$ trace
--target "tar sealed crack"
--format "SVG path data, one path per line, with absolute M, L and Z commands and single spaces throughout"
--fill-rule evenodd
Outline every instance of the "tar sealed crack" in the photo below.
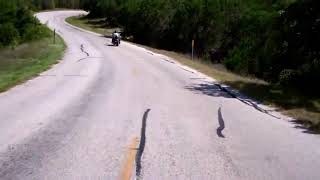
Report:
M 89 56 L 89 53 L 84 50 L 84 46 L 85 45 L 81 44 L 80 48 L 82 52 L 86 54 L 86 56 Z
M 147 109 L 144 114 L 142 119 L 142 123 L 141 132 L 140 142 L 137 154 L 136 155 L 136 177 L 137 179 L 141 179 L 141 174 L 142 166 L 141 161 L 145 146 L 146 140 L 146 128 L 148 115 L 151 109 Z
M 225 138 L 225 137 L 222 132 L 225 128 L 225 124 L 221 111 L 221 107 L 219 107 L 218 112 L 218 117 L 219 127 L 217 129 L 217 135 L 221 138 Z

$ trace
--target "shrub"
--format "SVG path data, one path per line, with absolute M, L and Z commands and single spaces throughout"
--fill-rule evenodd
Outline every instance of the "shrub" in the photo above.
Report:
M 37 26 L 32 25 L 26 26 L 27 28 L 25 30 L 23 36 L 22 34 L 22 39 L 23 43 L 25 41 L 30 41 L 40 39 L 45 37 L 49 37 L 50 35 L 50 31 L 46 28 L 41 25 L 35 25 Z
M 6 23 L 4 24 L 0 24 L 0 46 L 6 46 L 11 45 L 17 43 L 17 42 L 19 38 L 19 34 L 18 32 L 12 23 Z
M 228 58 L 224 60 L 224 63 L 227 69 L 228 68 L 230 70 L 235 71 L 240 68 L 239 67 L 240 63 L 242 63 L 241 60 L 242 59 L 241 54 L 241 50 L 240 52 L 239 48 L 236 48 L 232 50 L 230 54 L 231 54 Z
M 282 70 L 279 76 L 279 83 L 284 86 L 292 86 L 297 84 L 298 76 L 298 72 L 296 70 L 290 69 L 285 69 L 283 70 Z
M 257 64 L 257 60 L 254 55 L 252 57 L 253 52 L 252 52 L 256 42 L 255 41 L 254 37 L 248 37 L 245 39 L 241 40 L 241 41 L 238 46 L 234 47 L 230 52 L 229 50 L 229 54 L 225 60 L 224 63 L 228 69 L 243 74 L 253 74 L 256 70 Z
M 29 8 L 31 1 L 9 0 L 11 1 L 5 0 L 0 0 L 0 47 L 6 47 L 4 46 L 14 45 L 25 42 L 39 39 L 44 37 L 48 37 L 50 34 L 49 30 L 43 27 L 39 22 L 32 14 Z

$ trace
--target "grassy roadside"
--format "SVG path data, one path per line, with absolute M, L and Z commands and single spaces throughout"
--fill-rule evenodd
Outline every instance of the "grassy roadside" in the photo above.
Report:
M 138 45 L 157 53 L 163 54 L 174 59 L 182 64 L 189 66 L 217 80 L 222 83 L 229 85 L 234 88 L 239 90 L 240 92 L 256 99 L 265 104 L 275 106 L 282 112 L 296 119 L 297 127 L 305 127 L 315 133 L 320 131 L 320 98 L 310 97 L 304 95 L 291 89 L 285 89 L 275 85 L 273 85 L 261 80 L 242 76 L 230 72 L 223 68 L 222 66 L 210 64 L 198 59 L 198 60 L 193 61 L 186 55 L 180 53 L 152 48 L 146 46 Z M 83 17 L 71 17 L 66 20 L 71 24 L 87 30 L 102 34 L 112 33 L 114 29 L 108 29 L 104 28 L 102 19 L 95 19 L 89 20 Z
M 121 29 L 117 28 L 106 28 L 103 24 L 105 23 L 103 23 L 105 19 L 104 18 L 90 19 L 86 18 L 86 16 L 79 16 L 77 17 L 70 17 L 66 19 L 66 22 L 86 30 L 94 32 L 105 35 L 111 35 L 115 30 L 119 31 Z
M 52 36 L 44 38 L 43 39 L 27 43 L 22 44 L 18 46 L 13 49 L 9 47 L 0 49 L 0 92 L 2 92 L 39 74 L 41 72 L 46 70 L 56 63 L 61 59 L 66 46 L 65 45 L 63 40 L 58 36 L 56 38 L 56 42 L 54 45 Z
M 33 14 L 41 13 L 45 12 L 60 11 L 66 11 L 75 10 L 75 9 L 61 8 L 55 8 L 53 9 L 38 10 L 31 10 Z

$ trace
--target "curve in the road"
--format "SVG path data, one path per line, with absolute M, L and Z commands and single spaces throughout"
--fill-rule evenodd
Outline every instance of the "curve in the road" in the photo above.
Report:
M 269 115 L 262 111 L 257 111 L 255 104 L 245 104 L 221 89 L 205 76 L 166 57 L 159 55 L 125 42 L 118 47 L 111 47 L 107 45 L 111 40 L 97 34 L 84 32 L 65 23 L 65 18 L 86 13 L 82 11 L 57 11 L 36 14 L 42 23 L 46 22 L 51 29 L 55 29 L 64 39 L 68 48 L 62 61 L 51 69 L 30 81 L 0 95 L 0 179 L 118 179 L 124 167 L 137 168 L 130 173 L 145 179 L 319 179 L 320 155 L 320 140 L 318 136 L 302 133 L 296 129 L 288 122 Z M 136 153 L 130 151 L 130 160 L 126 161 L 129 141 L 140 135 L 140 143 Z M 134 167 L 127 165 L 133 160 L 137 161 Z M 146 109 L 153 109 L 150 114 Z M 128 162 L 126 167 L 122 162 Z M 227 138 L 221 139 L 225 134 Z

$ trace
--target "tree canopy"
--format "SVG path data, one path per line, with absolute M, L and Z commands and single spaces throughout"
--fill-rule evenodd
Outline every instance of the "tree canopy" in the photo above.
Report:
M 15 45 L 24 42 L 40 38 L 48 35 L 48 31 L 42 27 L 36 18 L 34 18 L 29 8 L 31 2 L 20 0 L 0 0 L 0 47 L 11 45 Z

